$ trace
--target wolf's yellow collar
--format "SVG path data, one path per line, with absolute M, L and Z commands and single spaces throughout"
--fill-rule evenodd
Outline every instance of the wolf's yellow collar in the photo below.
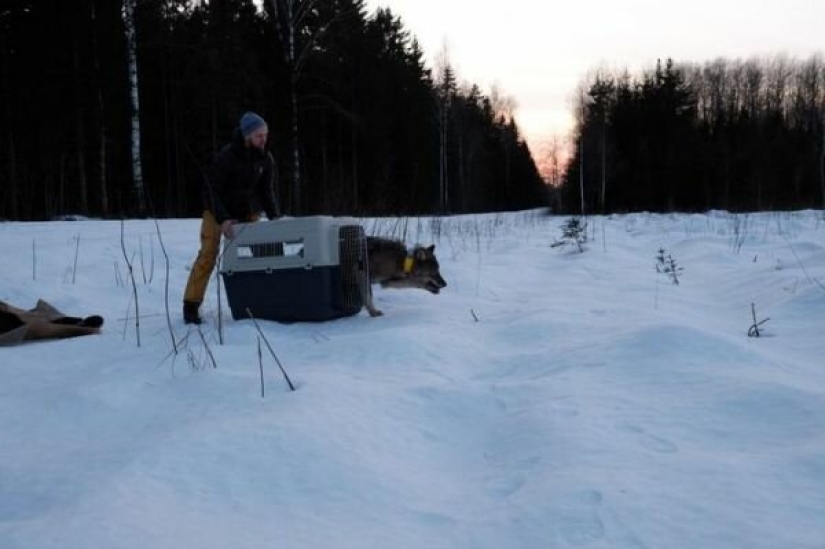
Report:
M 404 260 L 403 269 L 405 274 L 410 274 L 413 268 L 414 261 L 413 257 L 408 256 Z

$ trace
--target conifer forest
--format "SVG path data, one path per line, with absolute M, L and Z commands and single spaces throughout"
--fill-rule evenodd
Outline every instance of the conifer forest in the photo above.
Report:
M 264 116 L 270 128 L 269 148 L 278 163 L 278 188 L 284 214 L 402 215 L 512 210 L 544 205 L 547 190 L 512 115 L 474 85 L 461 82 L 448 63 L 434 74 L 410 30 L 386 8 L 368 14 L 362 0 L 267 0 L 259 6 L 251 0 L 13 0 L 0 4 L 0 219 L 46 219 L 77 214 L 101 217 L 200 216 L 202 169 L 229 139 L 242 113 L 250 109 Z
M 35 220 L 77 215 L 106 218 L 200 216 L 203 169 L 230 137 L 244 111 L 256 111 L 268 121 L 282 211 L 289 215 L 414 215 L 504 211 L 549 206 L 557 213 L 604 213 L 638 211 L 770 210 L 825 207 L 825 62 L 820 54 L 803 60 L 785 57 L 710 60 L 699 64 L 664 58 L 645 70 L 593 70 L 570 95 L 575 122 L 560 158 L 552 159 L 560 173 L 545 178 L 536 166 L 548 164 L 545 151 L 531 150 L 520 130 L 512 99 L 463 79 L 447 57 L 430 67 L 412 29 L 386 7 L 369 13 L 363 0 L 30 0 L 8 0 L 0 4 L 0 219 Z M 560 52 L 522 52 L 542 56 L 549 65 Z

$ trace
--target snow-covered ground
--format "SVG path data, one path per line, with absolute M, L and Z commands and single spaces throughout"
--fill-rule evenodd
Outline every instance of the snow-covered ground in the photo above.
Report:
M 186 343 L 175 359 L 164 312 L 165 267 L 154 221 L 125 221 L 124 246 L 135 264 L 141 319 L 138 347 L 132 293 L 125 267 L 119 221 L 0 223 L 0 299 L 28 309 L 41 297 L 71 315 L 102 314 L 107 320 L 101 335 L 0 349 L 0 545 L 3 549 L 322 548 L 750 548 L 825 548 L 825 216 L 821 210 L 778 214 L 628 215 L 589 218 L 586 250 L 552 246 L 567 219 L 533 212 L 410 220 L 364 220 L 369 233 L 401 235 L 408 243 L 434 243 L 448 287 L 438 296 L 418 291 L 374 289 L 376 303 L 386 316 L 372 319 L 365 313 L 325 323 L 259 324 L 298 389 L 290 393 L 269 351 L 263 350 L 266 396 L 261 397 L 257 331 L 251 321 L 225 321 L 223 346 L 218 344 L 216 284 L 210 284 L 204 333 L 218 368 L 213 368 L 200 337 L 181 322 L 179 301 L 198 243 L 199 220 L 161 220 L 159 226 L 170 261 L 169 288 L 174 333 Z M 679 284 L 656 269 L 660 249 L 675 262 Z M 753 303 L 759 321 L 762 338 L 748 337 Z

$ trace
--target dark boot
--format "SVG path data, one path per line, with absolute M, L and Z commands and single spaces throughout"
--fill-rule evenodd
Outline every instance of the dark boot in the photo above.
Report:
M 187 324 L 192 324 L 199 325 L 203 322 L 199 314 L 199 303 L 184 301 L 183 308 L 183 312 L 184 322 Z
M 79 324 L 80 326 L 92 328 L 99 328 L 103 325 L 104 321 L 103 317 L 96 315 L 85 317 Z

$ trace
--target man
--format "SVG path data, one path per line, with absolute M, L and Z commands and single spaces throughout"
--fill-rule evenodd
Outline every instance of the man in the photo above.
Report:
M 190 273 L 184 295 L 183 310 L 184 321 L 188 324 L 198 324 L 202 322 L 199 312 L 211 274 L 215 266 L 218 255 L 221 235 L 229 239 L 234 238 L 233 224 L 240 222 L 257 221 L 262 209 L 270 220 L 280 217 L 275 183 L 276 167 L 272 156 L 265 148 L 268 136 L 268 127 L 263 118 L 254 112 L 246 112 L 240 119 L 239 126 L 233 133 L 232 140 L 220 150 L 205 175 L 203 191 L 204 207 L 200 236 L 201 242 L 200 250 Z

